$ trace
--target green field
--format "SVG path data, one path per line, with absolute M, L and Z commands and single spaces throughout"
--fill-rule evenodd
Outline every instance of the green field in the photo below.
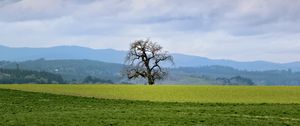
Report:
M 181 86 L 167 85 L 146 86 L 142 85 L 59 85 L 25 84 L 15 84 L 13 85 L 0 85 L 0 88 L 4 88 L 20 90 L 27 91 L 39 92 L 43 92 L 57 94 L 80 96 L 110 99 L 115 99 L 138 100 L 149 101 L 172 102 L 189 102 L 212 103 L 280 103 L 284 104 L 291 103 L 300 103 L 300 87 L 296 86 L 189 86 L 179 85 Z
M 186 103 L 164 102 L 135 101 L 127 100 L 114 100 L 91 98 L 40 93 L 27 92 L 3 89 L 0 89 L 0 126 L 13 125 L 25 125 L 29 126 L 38 125 L 60 125 L 62 126 L 87 125 L 91 126 L 96 125 L 118 125 L 122 126 L 127 125 L 198 125 L 268 125 L 272 126 L 277 125 L 300 125 L 300 104 L 273 104 L 269 103 L 265 104 L 253 104 L 221 103 Z
M 157 85 L 153 86 L 135 85 L 59 85 L 23 84 L 3 85 L 0 85 L 0 125 L 60 125 L 64 126 L 69 125 L 164 125 L 300 125 L 300 87 L 294 86 L 187 86 Z

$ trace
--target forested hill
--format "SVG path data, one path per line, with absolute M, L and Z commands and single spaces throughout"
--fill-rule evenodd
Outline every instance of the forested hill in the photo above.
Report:
M 1 68 L 0 71 L 0 84 L 16 84 L 14 83 L 22 84 L 26 83 L 47 84 L 61 84 L 65 83 L 65 82 L 62 77 L 62 76 L 55 74 L 47 72 L 40 72 L 28 70 L 12 69 L 5 69 Z
M 172 73 L 179 73 L 184 74 L 187 76 L 195 77 L 200 78 L 209 78 L 209 79 L 213 78 L 217 81 L 215 82 L 218 83 L 223 81 L 225 82 L 229 80 L 233 77 L 237 77 L 239 76 L 247 79 L 251 79 L 256 85 L 300 85 L 300 72 L 295 71 L 297 72 L 290 70 L 292 69 L 284 70 L 278 70 L 258 71 L 254 71 L 240 70 L 229 67 L 221 66 L 206 66 L 204 67 L 183 67 L 172 69 Z M 181 76 L 183 75 L 178 75 Z
M 158 82 L 164 84 L 214 84 L 237 85 L 241 84 L 246 85 L 300 85 L 300 72 L 295 72 L 291 70 L 280 70 L 258 71 L 254 71 L 240 70 L 229 67 L 221 66 L 204 66 L 200 67 L 181 67 L 169 69 L 170 73 L 168 78 L 163 81 Z M 52 73 L 61 75 L 67 83 L 143 83 L 145 82 L 140 80 L 136 81 L 130 81 L 125 78 L 127 77 L 122 77 L 120 72 L 121 72 L 124 66 L 122 64 L 110 63 L 103 62 L 90 60 L 48 60 L 40 59 L 38 60 L 34 60 L 22 62 L 16 62 L 0 61 L 0 68 L 11 69 L 16 69 L 18 65 L 20 69 L 39 71 L 44 71 Z
M 119 64 L 111 63 L 107 63 L 98 61 L 88 60 L 49 60 L 40 59 L 36 60 L 32 60 L 23 62 L 10 62 L 4 61 L 0 62 L 0 68 L 6 68 L 15 69 L 18 65 L 20 69 L 32 70 L 37 71 L 45 71 L 53 73 L 62 75 L 64 79 L 70 83 L 83 83 L 84 81 L 89 79 L 88 75 L 94 78 L 102 80 L 104 80 L 100 82 L 110 82 L 110 80 L 114 80 L 114 82 L 119 82 L 120 78 L 120 71 L 123 67 L 123 65 Z

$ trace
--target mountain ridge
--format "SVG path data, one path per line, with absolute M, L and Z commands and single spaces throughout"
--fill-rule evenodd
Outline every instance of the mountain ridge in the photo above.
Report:
M 86 47 L 76 46 L 65 46 L 43 47 L 39 48 L 23 47 L 9 47 L 0 45 L 0 54 L 5 54 L 0 56 L 0 60 L 13 61 L 20 61 L 33 60 L 42 58 L 51 60 L 60 59 L 83 59 L 94 60 L 112 63 L 117 63 L 122 64 L 124 61 L 126 55 L 126 51 L 122 51 L 113 49 L 94 49 Z M 293 62 L 287 63 L 277 63 L 259 60 L 260 61 L 237 61 L 225 59 L 212 59 L 204 57 L 184 54 L 176 53 L 172 53 L 173 57 L 174 57 L 175 67 L 192 67 L 209 66 L 216 65 L 227 66 L 242 70 L 258 71 L 273 70 L 285 70 L 290 69 L 294 71 L 300 71 L 300 61 Z

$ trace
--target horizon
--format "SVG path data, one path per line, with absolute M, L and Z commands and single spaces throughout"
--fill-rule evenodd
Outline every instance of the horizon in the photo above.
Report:
M 67 45 L 86 47 L 96 49 L 104 49 L 108 48 L 118 50 L 127 50 L 130 43 L 136 40 L 150 38 L 152 41 L 157 42 L 170 52 L 205 57 L 212 59 L 225 59 L 244 62 L 247 61 L 265 61 L 279 63 L 298 62 L 300 59 L 300 30 L 300 16 L 298 16 L 300 1 L 260 0 L 247 1 L 227 0 L 220 1 L 214 0 L 208 0 L 200 1 L 196 0 L 184 1 L 156 0 L 130 0 L 126 1 L 110 0 L 105 0 L 101 1 L 95 0 L 82 1 L 78 0 L 71 1 L 59 0 L 45 0 L 41 1 L 29 0 L 2 0 L 0 3 L 0 32 L 0 45 L 4 45 L 10 47 L 49 47 Z
M 280 64 L 296 63 L 300 63 L 300 59 L 299 61 L 283 62 L 276 62 L 265 60 L 249 60 L 243 61 L 231 59 L 221 59 L 221 58 L 219 59 L 207 57 L 202 56 L 198 55 L 188 54 L 183 53 L 171 52 L 167 51 L 171 54 L 176 54 L 189 56 L 193 56 L 201 58 L 206 58 L 212 60 L 224 60 L 238 62 L 264 62 Z M 61 45 L 53 46 L 37 47 L 17 47 L 2 45 L 0 45 L 1 46 L 9 48 L 16 48 L 14 49 L 22 48 L 26 48 L 39 49 L 43 49 L 59 47 L 76 47 L 89 49 L 96 50 L 109 50 L 120 51 L 127 52 L 127 50 L 121 50 L 110 48 L 94 48 L 81 46 L 75 45 Z M 48 60 L 56 60 L 54 59 L 45 59 Z M 38 60 L 37 58 L 36 60 Z

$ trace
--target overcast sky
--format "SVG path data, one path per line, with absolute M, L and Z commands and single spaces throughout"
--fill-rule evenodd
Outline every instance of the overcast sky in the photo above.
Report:
M 46 47 L 62 45 L 75 45 L 94 48 L 98 49 L 103 48 L 111 48 L 121 50 L 126 50 L 131 42 L 138 39 L 150 38 L 154 41 L 162 45 L 167 50 L 173 53 L 180 53 L 191 54 L 216 59 L 230 59 L 244 61 L 264 60 L 276 62 L 283 62 L 300 61 L 300 0 L 0 0 L 0 45 L 4 45 L 14 47 Z

